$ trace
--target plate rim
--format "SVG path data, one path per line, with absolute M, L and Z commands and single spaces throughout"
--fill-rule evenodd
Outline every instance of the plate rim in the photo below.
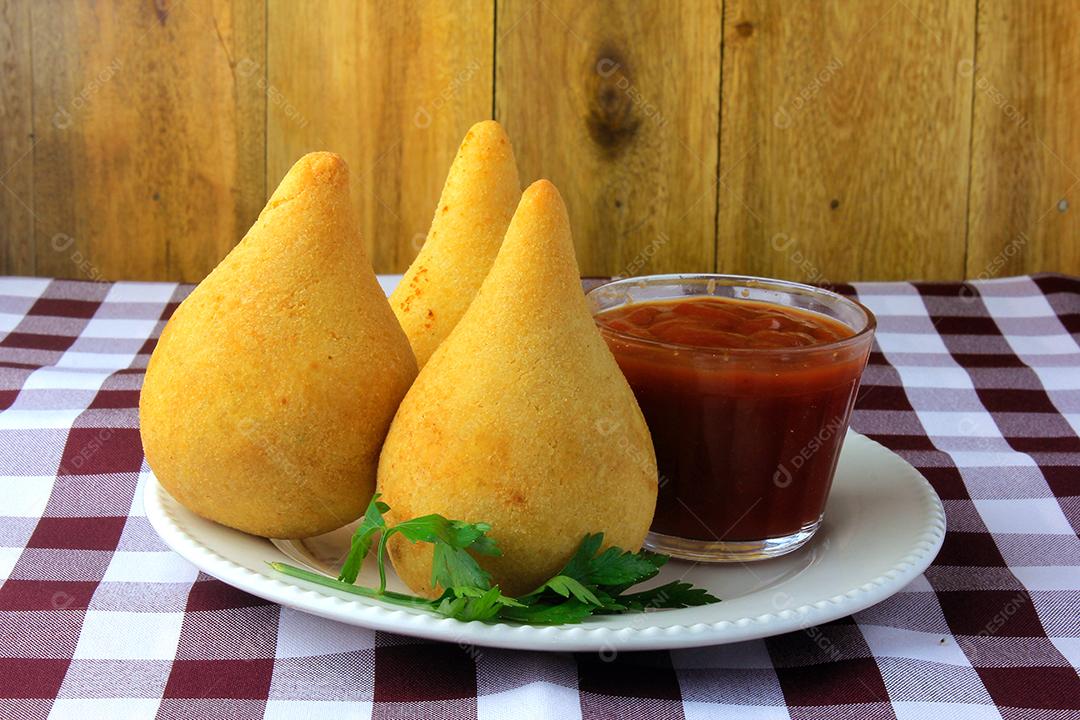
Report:
M 912 476 L 922 491 L 921 498 L 928 507 L 924 524 L 901 559 L 879 575 L 828 598 L 795 607 L 732 619 L 662 626 L 622 627 L 579 625 L 534 626 L 462 621 L 408 610 L 281 577 L 259 573 L 237 563 L 197 539 L 176 518 L 172 507 L 182 508 L 158 482 L 152 472 L 148 474 L 142 498 L 147 519 L 169 548 L 204 572 L 232 586 L 272 602 L 354 626 L 467 645 L 538 651 L 626 651 L 686 648 L 740 642 L 807 628 L 856 613 L 891 596 L 921 574 L 931 563 L 943 544 L 946 528 L 944 505 L 926 478 L 901 456 L 862 434 L 849 430 L 844 445 L 855 441 Z M 257 538 L 279 553 L 269 539 Z

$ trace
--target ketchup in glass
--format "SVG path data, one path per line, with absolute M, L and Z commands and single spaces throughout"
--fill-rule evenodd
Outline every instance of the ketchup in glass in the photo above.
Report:
M 714 280 L 733 276 L 703 276 L 713 280 L 713 293 L 686 293 L 686 277 L 657 275 L 658 281 L 680 284 L 676 297 L 658 297 L 652 278 L 634 278 L 618 282 L 651 289 L 649 298 L 614 303 L 610 284 L 590 294 L 598 326 L 634 392 L 652 434 L 660 476 L 659 496 L 648 545 L 667 554 L 703 560 L 757 559 L 789 552 L 809 540 L 820 522 L 862 372 L 872 342 L 873 318 L 865 308 L 837 294 L 793 283 L 735 278 L 728 287 Z M 608 303 L 596 299 L 607 289 Z M 708 290 L 708 282 L 690 288 Z M 715 292 L 730 287 L 728 296 Z

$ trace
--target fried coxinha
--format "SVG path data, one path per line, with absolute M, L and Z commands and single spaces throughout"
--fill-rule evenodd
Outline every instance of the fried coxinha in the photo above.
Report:
M 421 371 L 396 414 L 381 455 L 378 488 L 391 509 L 388 519 L 394 523 L 428 514 L 485 521 L 503 554 L 479 560 L 503 591 L 513 595 L 529 592 L 560 569 L 587 533 L 603 533 L 607 543 L 634 551 L 641 546 L 653 515 L 657 493 L 657 471 L 650 435 L 632 392 L 596 328 L 582 292 L 566 208 L 555 186 L 543 179 L 530 186 L 523 195 L 494 264 L 465 315 Z M 432 548 L 395 537 L 388 548 L 398 575 L 417 593 L 436 596 L 440 591 L 430 585 Z
M 464 138 L 449 171 L 424 244 L 390 298 L 391 305 L 410 341 L 420 367 L 426 363 L 439 344 L 447 337 L 464 314 L 491 267 L 521 195 L 518 173 L 510 140 L 501 126 L 495 120 L 474 124 Z
M 158 480 L 178 501 L 200 515 L 250 533 L 271 537 L 304 537 L 328 531 L 357 519 L 371 500 L 377 475 L 392 528 L 435 515 L 483 526 L 499 554 L 472 552 L 485 577 L 509 596 L 523 596 L 557 575 L 586 542 L 601 555 L 605 548 L 640 549 L 654 510 L 658 479 L 651 439 L 633 395 L 593 323 L 582 293 L 566 208 L 554 184 L 538 180 L 521 197 L 510 144 L 496 123 L 483 123 L 472 128 L 454 161 L 427 242 L 395 302 L 411 302 L 409 311 L 391 310 L 364 252 L 345 161 L 329 152 L 306 155 L 290 170 L 247 235 L 176 311 L 151 358 L 140 404 L 144 448 Z M 403 530 L 385 544 L 399 576 L 418 594 L 435 598 L 445 591 L 432 567 L 433 544 L 411 541 Z M 410 325 L 413 308 L 445 320 L 430 327 Z M 418 376 L 414 352 L 428 355 Z M 436 284 L 454 292 L 434 292 Z
M 140 401 L 141 433 L 147 460 L 161 484 L 183 505 L 206 518 L 255 535 L 292 538 L 324 533 L 359 518 L 373 494 L 379 451 L 394 413 L 418 371 L 409 344 L 386 299 L 363 248 L 356 211 L 350 198 L 348 166 L 338 155 L 322 152 L 303 156 L 287 174 L 245 237 L 178 308 L 165 328 L 149 362 Z

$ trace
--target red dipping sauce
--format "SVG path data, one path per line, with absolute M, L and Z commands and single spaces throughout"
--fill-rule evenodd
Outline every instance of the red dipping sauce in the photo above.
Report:
M 613 296 L 611 284 L 589 294 L 598 326 L 634 392 L 653 437 L 660 476 L 658 503 L 648 543 L 655 550 L 698 560 L 756 559 L 787 553 L 809 540 L 820 523 L 855 396 L 872 341 L 874 318 L 863 306 L 833 293 L 792 283 L 723 276 L 697 276 L 699 283 L 685 276 L 627 279 L 631 302 L 603 304 L 595 294 Z M 647 289 L 640 300 L 632 297 L 634 287 Z M 669 298 L 656 290 L 673 283 Z

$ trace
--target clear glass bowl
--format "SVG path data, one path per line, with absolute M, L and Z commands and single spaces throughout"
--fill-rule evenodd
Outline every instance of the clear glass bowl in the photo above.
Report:
M 871 349 L 876 322 L 872 313 L 859 303 L 827 290 L 782 280 L 714 274 L 644 276 L 618 280 L 593 289 L 586 297 L 602 334 L 633 389 L 653 437 L 660 475 L 657 511 L 645 546 L 659 552 L 696 561 L 747 561 L 787 554 L 809 541 L 819 526 L 864 366 Z M 836 341 L 802 347 L 734 348 L 703 347 L 644 338 L 606 325 L 602 314 L 629 304 L 694 298 L 700 296 L 727 297 L 801 309 L 837 320 L 851 329 L 852 335 Z

